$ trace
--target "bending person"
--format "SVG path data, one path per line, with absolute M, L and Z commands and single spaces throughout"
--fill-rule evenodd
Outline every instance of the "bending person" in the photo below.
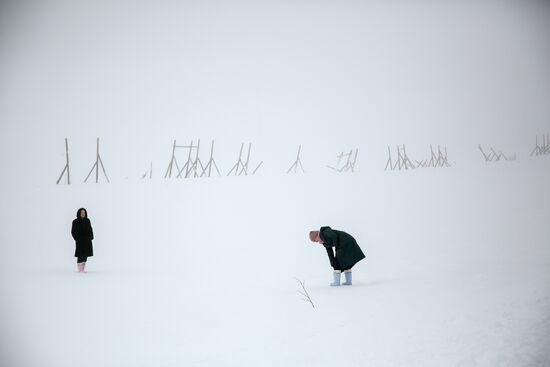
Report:
M 323 226 L 319 231 L 310 231 L 309 236 L 310 240 L 321 244 L 325 247 L 331 265 L 333 269 L 333 275 L 334 279 L 330 286 L 340 286 L 341 271 L 344 272 L 346 281 L 341 285 L 352 285 L 352 276 L 351 269 L 354 265 L 365 257 L 361 249 L 354 238 L 346 232 L 334 230 L 327 226 Z

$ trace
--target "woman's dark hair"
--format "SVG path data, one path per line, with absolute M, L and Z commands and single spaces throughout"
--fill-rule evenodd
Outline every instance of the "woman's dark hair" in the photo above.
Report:
M 79 208 L 76 214 L 77 219 L 78 218 L 82 218 L 80 216 L 80 212 L 83 210 L 85 213 L 85 218 L 87 218 L 87 210 L 84 208 Z

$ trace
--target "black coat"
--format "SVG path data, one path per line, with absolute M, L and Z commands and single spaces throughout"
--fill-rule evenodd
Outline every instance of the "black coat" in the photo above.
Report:
M 71 232 L 72 236 L 76 243 L 75 257 L 88 257 L 93 256 L 93 250 L 92 241 L 94 238 L 93 232 L 90 220 L 86 217 L 81 219 L 78 215 L 80 211 L 77 213 L 77 217 L 72 223 L 72 227 Z
M 320 232 L 320 237 L 327 251 L 331 265 L 334 267 L 337 263 L 341 269 L 351 269 L 356 263 L 365 258 L 364 254 L 354 238 L 346 232 L 334 230 L 327 226 L 328 227 L 321 227 Z M 333 254 L 332 246 L 335 248 L 336 255 Z

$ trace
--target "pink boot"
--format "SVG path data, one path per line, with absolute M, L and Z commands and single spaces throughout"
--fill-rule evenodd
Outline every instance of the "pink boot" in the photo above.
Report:
M 83 262 L 82 265 L 82 272 L 85 273 L 86 273 L 85 266 L 86 266 L 86 262 Z
M 80 273 L 84 272 L 84 263 L 77 263 L 78 272 Z

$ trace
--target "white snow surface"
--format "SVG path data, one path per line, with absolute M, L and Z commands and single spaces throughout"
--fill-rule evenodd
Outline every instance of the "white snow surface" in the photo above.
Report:
M 0 367 L 362 366 L 383 367 L 550 367 L 550 228 L 548 224 L 550 156 L 529 156 L 538 137 L 550 133 L 550 8 L 546 2 L 477 2 L 297 1 L 192 1 L 88 2 L 51 0 L 43 1 L 4 1 L 0 7 L 0 358 Z M 328 287 L 333 275 L 324 249 L 308 240 L 308 232 L 325 225 L 353 234 L 367 257 L 354 267 L 352 287 Z M 163 180 L 174 138 L 182 145 L 200 139 L 205 148 L 216 139 L 215 157 L 222 177 Z M 418 160 L 429 158 L 429 144 L 446 146 L 451 167 L 386 172 L 387 147 L 406 143 L 408 155 Z M 77 273 L 70 227 L 79 207 L 87 208 L 95 233 L 94 252 L 85 275 Z M 251 166 L 264 162 L 254 176 L 227 177 L 242 143 L 253 143 Z M 96 137 L 101 138 L 101 155 L 111 182 L 83 183 L 96 158 Z M 336 154 L 359 148 L 356 172 L 338 174 L 325 166 L 336 164 Z M 479 143 L 517 156 L 516 160 L 485 163 L 477 148 Z M 68 137 L 72 185 L 55 184 L 65 164 L 64 139 Z M 286 176 L 301 143 L 305 173 Z M 304 281 L 315 307 L 301 298 L 298 280 Z M 153 161 L 153 179 L 139 179 Z M 186 162 L 185 151 L 178 151 L 178 162 Z M 204 148 L 201 161 L 209 159 Z
M 2 222 L 11 224 L 2 229 L 2 335 L 8 356 L 25 366 L 244 366 L 364 365 L 385 366 L 544 366 L 549 362 L 550 298 L 550 252 L 547 240 L 550 231 L 545 222 L 548 197 L 543 194 L 549 179 L 537 173 L 548 168 L 548 161 L 537 161 L 529 165 L 493 166 L 476 172 L 477 180 L 461 180 L 472 172 L 453 168 L 392 174 L 329 176 L 320 179 L 303 176 L 224 178 L 205 180 L 153 181 L 132 183 L 29 188 L 3 201 L 11 210 L 2 210 Z M 325 224 L 353 233 L 367 256 L 353 269 L 354 283 L 351 287 L 330 288 L 331 273 L 324 249 L 308 241 L 307 231 Z M 76 274 L 69 229 L 74 210 L 83 204 L 88 210 L 95 232 L 95 256 L 89 260 L 88 274 Z M 301 299 L 296 278 L 303 280 L 316 308 Z

